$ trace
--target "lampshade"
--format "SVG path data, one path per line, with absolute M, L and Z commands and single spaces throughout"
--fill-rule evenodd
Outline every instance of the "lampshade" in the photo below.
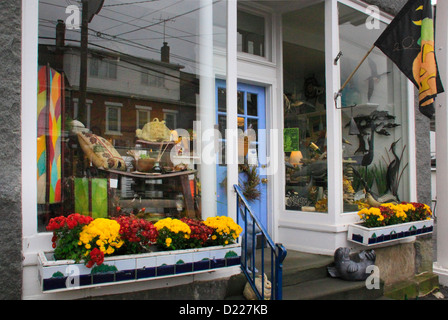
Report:
M 296 166 L 301 164 L 301 160 L 303 159 L 303 155 L 302 155 L 301 151 L 292 151 L 290 157 L 290 164 Z

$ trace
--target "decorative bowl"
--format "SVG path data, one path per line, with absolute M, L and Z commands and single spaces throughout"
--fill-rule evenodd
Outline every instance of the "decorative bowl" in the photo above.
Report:
M 156 159 L 152 158 L 148 158 L 144 159 L 138 159 L 136 162 L 136 167 L 137 171 L 144 172 L 149 172 L 153 169 Z

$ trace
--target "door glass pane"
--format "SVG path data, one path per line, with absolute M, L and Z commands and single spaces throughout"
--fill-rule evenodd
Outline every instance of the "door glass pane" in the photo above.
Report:
M 258 119 L 247 118 L 247 127 L 248 131 L 250 129 L 254 130 L 255 137 L 256 135 L 257 137 L 258 129 Z M 256 140 L 258 140 L 257 138 Z
M 219 130 L 222 139 L 225 139 L 225 131 L 227 127 L 227 119 L 225 115 L 219 115 L 218 118 L 218 122 Z
M 324 3 L 320 2 L 283 15 L 283 43 L 284 97 L 284 151 L 286 168 L 285 205 L 287 210 L 315 212 L 327 212 L 327 170 L 326 147 L 326 120 L 325 89 L 325 64 Z
M 257 94 L 249 93 L 247 93 L 247 114 L 253 116 L 257 116 L 258 112 L 258 103 L 257 98 L 258 98 Z
M 38 47 L 39 87 L 39 102 L 35 109 L 39 119 L 37 136 L 39 140 L 38 205 L 38 228 L 42 233 L 51 218 L 76 212 L 94 217 L 109 217 L 134 214 L 152 221 L 161 217 L 184 216 L 201 218 L 217 214 L 217 181 L 216 162 L 211 161 L 218 153 L 213 140 L 202 139 L 202 133 L 213 131 L 217 120 L 215 81 L 216 70 L 220 70 L 219 76 L 226 81 L 226 40 L 227 21 L 225 1 L 201 0 L 126 1 L 118 0 L 88 1 L 90 11 L 95 12 L 87 26 L 88 40 L 81 39 L 81 27 L 73 23 L 78 19 L 67 19 L 70 15 L 67 10 L 68 4 L 79 7 L 71 12 L 75 15 L 82 12 L 83 1 L 40 0 L 39 5 Z M 179 171 L 186 166 L 186 181 L 169 178 L 165 174 L 159 179 L 152 179 L 150 169 L 142 169 L 144 176 L 136 179 L 137 159 L 133 155 L 160 158 L 159 164 L 165 172 Z M 219 111 L 225 111 L 225 90 L 219 93 Z M 202 161 L 200 149 L 209 152 L 207 160 Z M 139 110 L 139 106 L 150 106 L 151 112 Z M 75 103 L 77 103 L 76 121 L 72 123 Z M 92 101 L 88 114 L 86 101 Z M 182 199 L 182 205 L 176 206 L 176 199 Z M 218 212 L 227 216 L 227 208 Z M 100 6 L 92 11 L 91 4 Z M 86 55 L 81 44 L 87 46 Z M 115 176 L 119 181 L 110 180 Z M 152 124 L 145 129 L 147 122 Z
M 345 212 L 357 211 L 372 202 L 369 194 L 376 200 L 380 202 L 389 201 L 407 201 L 409 194 L 409 172 L 407 168 L 408 159 L 406 150 L 407 140 L 407 79 L 385 55 L 379 50 L 375 49 L 361 66 L 342 93 L 341 100 L 342 104 L 343 164 L 344 176 L 343 195 Z M 340 48 L 344 57 L 340 60 L 341 72 L 341 83 L 345 82 L 348 77 L 386 27 L 385 23 L 379 22 L 380 29 L 367 29 L 364 23 L 368 18 L 366 14 L 342 4 L 338 4 L 339 18 Z
M 221 112 L 226 112 L 226 89 L 222 88 L 218 88 L 218 111 Z
M 237 106 L 238 114 L 240 114 L 244 115 L 245 114 L 244 103 L 245 105 L 244 98 L 244 92 L 238 91 Z

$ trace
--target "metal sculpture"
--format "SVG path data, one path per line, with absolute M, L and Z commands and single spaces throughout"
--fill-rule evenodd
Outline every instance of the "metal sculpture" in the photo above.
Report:
M 389 150 L 393 153 L 394 158 L 389 164 L 387 170 L 386 176 L 387 190 L 390 190 L 391 192 L 397 199 L 399 201 L 398 193 L 398 189 L 402 174 L 404 170 L 407 166 L 407 163 L 400 173 L 400 168 L 404 151 L 407 145 L 404 146 L 400 157 L 397 154 L 395 149 L 397 144 L 401 138 L 392 143 Z

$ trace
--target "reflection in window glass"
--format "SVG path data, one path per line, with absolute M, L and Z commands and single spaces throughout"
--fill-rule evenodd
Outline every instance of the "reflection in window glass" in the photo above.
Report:
M 381 202 L 396 200 L 408 201 L 409 176 L 407 168 L 407 153 L 405 149 L 407 142 L 407 107 L 406 80 L 403 75 L 387 57 L 380 50 L 375 49 L 361 66 L 342 93 L 342 115 L 344 186 L 343 184 L 344 212 L 357 211 L 360 207 L 370 204 L 375 200 Z M 380 29 L 367 29 L 364 23 L 368 17 L 363 13 L 355 10 L 345 5 L 339 4 L 339 17 L 340 49 L 344 55 L 341 60 L 341 83 L 344 83 L 369 49 L 386 27 L 385 23 L 380 24 Z
M 107 112 L 107 126 L 106 131 L 113 132 L 120 132 L 120 128 L 119 124 L 120 120 L 120 109 L 117 107 L 108 107 Z
M 327 171 L 326 148 L 326 124 L 325 83 L 324 3 L 322 2 L 283 15 L 283 42 L 284 98 L 284 150 L 286 166 L 285 205 L 287 210 L 309 211 L 316 212 L 327 212 Z
M 211 195 L 216 195 L 216 163 L 197 165 L 194 147 L 200 145 L 198 131 L 213 128 L 216 122 L 215 96 L 214 87 L 214 75 L 218 76 L 216 70 L 225 70 L 226 26 L 226 2 L 202 0 L 179 1 L 175 0 L 153 1 L 138 1 L 106 0 L 88 25 L 88 42 L 81 42 L 81 29 L 65 25 L 67 1 L 82 8 L 82 1 L 39 0 L 38 103 L 36 107 L 38 118 L 38 227 L 41 232 L 52 217 L 76 212 L 94 217 L 110 217 L 122 214 L 133 214 L 152 221 L 165 217 L 175 216 L 202 217 L 216 214 L 216 203 Z M 159 163 L 164 173 L 180 172 L 186 164 L 188 171 L 180 178 L 153 177 L 150 169 L 140 166 L 138 158 L 144 156 L 152 158 L 160 157 Z M 214 46 L 219 46 L 222 59 L 213 59 Z M 82 45 L 86 45 L 88 54 L 83 54 Z M 183 199 L 182 207 L 176 200 Z M 225 79 L 225 74 L 220 73 L 219 77 Z M 201 175 L 205 167 L 207 174 Z
M 237 49 L 239 52 L 243 52 L 263 57 L 265 56 L 265 21 L 264 17 L 258 16 L 238 9 L 237 18 L 237 26 L 238 36 Z

